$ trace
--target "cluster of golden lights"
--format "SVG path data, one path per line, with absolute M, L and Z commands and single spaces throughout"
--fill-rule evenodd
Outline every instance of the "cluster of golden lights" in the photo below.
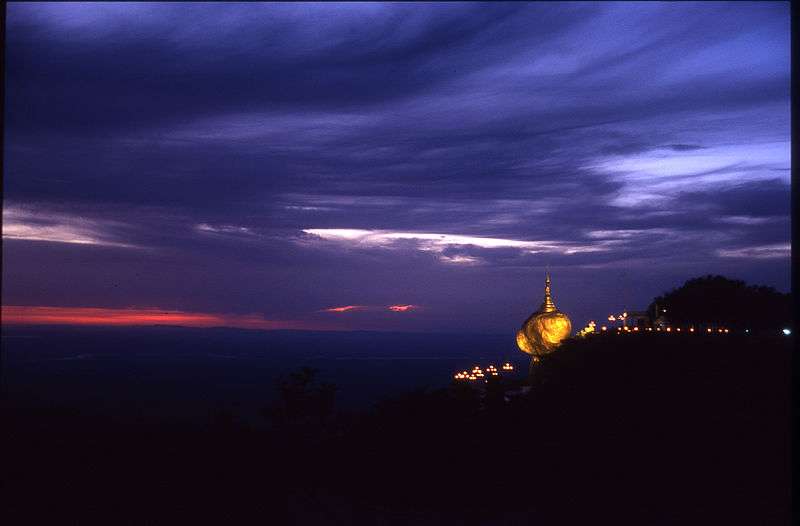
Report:
M 686 327 L 673 327 L 669 326 L 649 327 L 637 327 L 639 326 L 630 327 L 626 325 L 628 315 L 627 311 L 617 315 L 612 314 L 607 317 L 609 322 L 622 322 L 622 326 L 610 327 L 604 325 L 600 327 L 600 332 L 614 332 L 618 333 L 647 332 L 681 333 L 682 332 L 695 333 L 696 329 L 692 326 Z M 730 329 L 723 327 L 709 327 L 704 330 L 708 334 L 726 334 L 730 332 Z M 595 331 L 593 321 L 578 334 L 582 336 Z M 668 309 L 662 309 L 661 312 L 666 313 Z M 702 329 L 697 329 L 697 332 L 702 332 Z M 591 330 L 587 329 L 591 326 Z M 749 333 L 749 330 L 744 331 Z
M 584 336 L 588 334 L 596 332 L 596 322 L 594 321 L 590 321 L 586 326 L 578 332 L 578 336 Z
M 628 312 L 624 312 L 616 316 L 612 314 L 607 317 L 608 321 L 620 321 L 625 322 L 628 316 Z
M 693 333 L 697 330 L 693 327 L 662 327 L 643 327 L 641 328 L 637 326 L 633 327 L 617 327 L 615 331 L 609 331 L 608 327 L 602 326 L 600 330 L 602 332 L 630 333 L 635 332 L 652 332 L 679 333 L 684 332 Z M 726 334 L 730 332 L 729 328 L 706 328 L 706 333 L 720 334 L 724 333 Z
M 475 381 L 482 379 L 484 379 L 489 376 L 499 376 L 501 371 L 509 372 L 514 370 L 513 364 L 506 362 L 499 369 L 491 364 L 487 366 L 485 370 L 478 365 L 475 365 L 471 371 L 466 370 L 459 372 L 454 375 L 454 380 Z

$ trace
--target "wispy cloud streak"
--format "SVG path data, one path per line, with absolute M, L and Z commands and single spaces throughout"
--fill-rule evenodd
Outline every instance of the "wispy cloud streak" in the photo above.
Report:
M 393 312 L 405 312 L 416 309 L 419 307 L 415 305 L 406 304 L 408 305 L 393 305 L 388 307 L 389 310 Z
M 334 307 L 323 309 L 322 312 L 335 313 L 344 313 L 354 311 L 365 310 L 369 308 L 367 306 L 359 305 L 348 305 L 344 306 Z
M 776 245 L 754 246 L 731 249 L 721 249 L 717 252 L 720 257 L 727 258 L 760 259 L 764 259 L 787 258 L 791 256 L 791 244 L 774 244 Z
M 304 229 L 303 232 L 324 240 L 332 241 L 351 246 L 372 247 L 386 247 L 390 248 L 404 241 L 411 241 L 417 244 L 418 249 L 423 251 L 442 252 L 449 246 L 473 246 L 485 249 L 510 248 L 519 249 L 533 254 L 545 252 L 559 253 L 567 255 L 588 252 L 594 252 L 608 250 L 613 243 L 605 240 L 583 244 L 555 241 L 530 241 L 462 235 L 416 232 L 401 232 L 347 229 Z
M 43 241 L 84 245 L 94 245 L 133 248 L 137 248 L 135 246 L 115 239 L 111 231 L 114 226 L 120 226 L 116 222 L 94 220 L 75 215 L 62 213 L 55 213 L 36 208 L 24 208 L 11 205 L 3 208 L 3 217 L 2 234 L 5 239 L 36 241 Z

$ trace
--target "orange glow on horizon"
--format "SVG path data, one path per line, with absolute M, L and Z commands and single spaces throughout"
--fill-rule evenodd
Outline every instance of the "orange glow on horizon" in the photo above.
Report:
M 327 312 L 338 313 L 347 312 L 357 310 L 362 310 L 366 308 L 365 306 L 357 305 L 347 305 L 345 306 L 335 307 L 324 309 L 323 308 L 323 312 Z
M 297 321 L 269 320 L 258 314 L 250 314 L 246 315 L 174 311 L 169 311 L 153 308 L 110 308 L 76 307 L 24 306 L 2 306 L 2 325 L 20 324 L 33 325 L 100 325 L 121 326 L 172 325 L 191 327 L 225 327 L 255 329 L 299 329 L 310 328 L 305 322 Z
M 388 307 L 388 309 L 394 312 L 405 312 L 414 309 L 418 308 L 417 307 L 416 305 L 393 305 Z

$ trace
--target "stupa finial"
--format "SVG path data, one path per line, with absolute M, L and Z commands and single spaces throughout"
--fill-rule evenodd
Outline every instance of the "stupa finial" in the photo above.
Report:
M 541 312 L 552 312 L 556 311 L 556 307 L 552 299 L 551 292 L 551 280 L 549 272 L 546 272 L 545 289 L 545 294 L 544 301 L 540 309 Z

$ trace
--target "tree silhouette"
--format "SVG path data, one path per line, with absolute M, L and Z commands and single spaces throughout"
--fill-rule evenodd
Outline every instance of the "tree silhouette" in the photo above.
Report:
M 269 422 L 278 428 L 282 428 L 290 436 L 294 439 L 302 439 L 320 440 L 325 433 L 334 414 L 336 385 L 325 382 L 320 382 L 317 378 L 317 370 L 310 367 L 304 367 L 281 379 L 278 386 L 280 397 L 276 403 L 262 410 L 262 415 Z
M 787 326 L 791 320 L 791 304 L 789 295 L 781 293 L 770 287 L 762 286 L 748 286 L 744 281 L 728 279 L 722 276 L 707 275 L 686 281 L 682 286 L 655 298 L 648 308 L 651 319 L 662 313 L 674 324 L 683 325 L 690 324 L 699 325 L 706 324 L 721 325 L 735 329 L 776 329 Z M 656 304 L 661 312 L 656 314 Z

